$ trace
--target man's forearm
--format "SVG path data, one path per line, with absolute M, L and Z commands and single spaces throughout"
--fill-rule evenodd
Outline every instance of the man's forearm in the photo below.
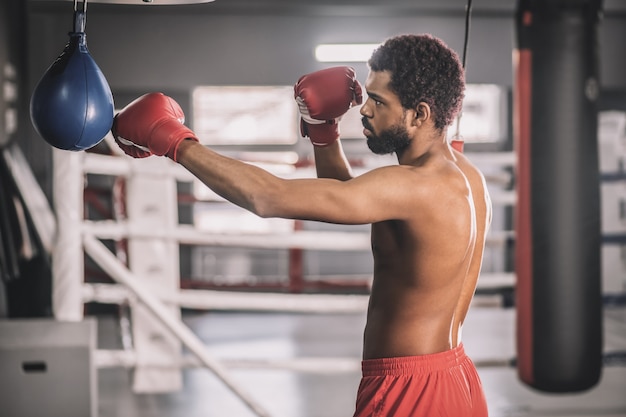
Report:
M 343 149 L 339 140 L 338 140 L 333 143 L 324 147 L 314 147 L 314 151 L 317 175 L 320 178 L 330 178 L 343 181 L 351 179 L 353 177 L 351 168 Z
M 260 216 L 266 215 L 267 207 L 266 201 L 271 200 L 271 191 L 275 189 L 281 180 L 268 172 L 257 167 L 219 154 L 196 142 L 186 140 L 182 142 L 179 148 L 178 162 L 188 170 L 201 181 L 219 195 L 231 202 Z

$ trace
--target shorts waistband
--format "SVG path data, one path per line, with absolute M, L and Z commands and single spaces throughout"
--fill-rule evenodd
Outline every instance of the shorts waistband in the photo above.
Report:
M 362 361 L 362 376 L 397 376 L 402 375 L 426 373 L 448 369 L 463 363 L 467 358 L 463 345 L 459 344 L 457 347 L 447 351 L 424 355 L 400 357 L 369 359 Z

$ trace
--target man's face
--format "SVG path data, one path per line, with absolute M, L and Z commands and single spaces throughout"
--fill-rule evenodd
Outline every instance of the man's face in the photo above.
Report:
M 367 137 L 367 146 L 376 154 L 383 154 L 396 153 L 405 149 L 411 141 L 406 125 L 406 110 L 401 106 L 398 96 L 388 88 L 390 80 L 390 74 L 386 71 L 370 71 L 365 86 L 366 91 L 368 95 L 367 99 L 361 108 L 362 121 L 364 128 L 363 134 Z

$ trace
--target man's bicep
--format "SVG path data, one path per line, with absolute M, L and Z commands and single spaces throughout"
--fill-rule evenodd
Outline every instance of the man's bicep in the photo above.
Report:
M 367 224 L 392 219 L 397 219 L 406 214 L 407 194 L 409 190 L 402 190 L 404 180 L 380 173 L 371 172 L 347 181 L 341 181 L 329 179 L 317 179 L 295 180 L 290 181 L 290 187 L 293 187 L 293 192 L 288 193 L 291 197 L 285 203 L 284 209 L 288 212 L 287 217 L 343 224 Z

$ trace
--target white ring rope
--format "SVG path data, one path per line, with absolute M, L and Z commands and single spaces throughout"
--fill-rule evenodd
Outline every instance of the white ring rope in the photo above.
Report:
M 166 292 L 153 294 L 164 303 L 190 309 L 203 310 L 274 312 L 309 313 L 365 313 L 367 306 L 369 295 L 288 294 L 278 293 L 250 293 L 231 291 L 224 291 L 192 289 L 188 290 L 183 289 L 176 292 Z M 110 284 L 82 284 L 82 299 L 83 303 L 96 302 L 108 304 L 122 304 L 136 297 L 123 286 Z M 480 289 L 495 288 L 509 288 L 513 286 L 515 278 L 514 274 L 494 274 L 480 277 L 479 283 L 483 282 L 483 278 L 487 278 L 482 285 L 478 284 Z M 484 307 L 501 307 L 500 296 L 482 296 L 476 295 L 472 305 Z
M 300 249 L 326 251 L 331 250 L 356 251 L 371 250 L 371 242 L 369 233 L 351 232 L 307 231 L 297 231 L 286 233 L 209 233 L 201 231 L 192 226 L 180 225 L 172 230 L 161 230 L 157 228 L 138 227 L 128 221 L 83 221 L 83 232 L 103 239 L 118 240 L 128 237 L 173 240 L 183 244 L 197 245 L 269 249 Z M 491 245 L 503 245 L 515 237 L 514 231 L 492 231 L 488 234 L 486 244 Z
M 266 358 L 245 359 L 235 358 L 226 358 L 219 360 L 227 369 L 274 369 L 321 374 L 330 374 L 350 372 L 359 372 L 361 368 L 361 359 L 348 357 L 300 357 L 287 359 Z M 94 360 L 96 368 L 100 369 L 107 368 L 134 368 L 139 362 L 138 356 L 134 351 L 118 350 L 108 350 L 100 349 L 95 352 Z M 203 367 L 202 363 L 195 357 L 187 355 L 183 355 L 171 362 L 141 362 L 142 366 L 148 366 L 156 368 L 173 369 Z M 504 358 L 474 359 L 474 364 L 478 367 L 512 367 L 512 359 Z
M 176 292 L 164 292 L 154 293 L 154 296 L 166 304 L 177 305 L 184 308 L 203 310 L 241 311 L 287 312 L 304 313 L 361 313 L 366 311 L 369 296 L 362 295 L 287 294 L 277 293 L 249 293 L 232 291 L 194 290 L 180 290 Z M 120 304 L 135 296 L 122 286 L 109 284 L 84 284 L 82 293 L 84 302 L 98 301 L 107 303 Z
M 136 160 L 125 156 L 111 156 L 92 153 L 84 153 L 84 172 L 94 174 L 128 176 L 137 171 L 148 172 L 153 172 L 156 174 L 164 174 L 161 170 L 157 170 L 145 164 L 145 160 L 138 164 Z M 497 166 L 512 167 L 516 166 L 516 154 L 513 152 L 487 152 L 483 153 L 464 153 L 473 163 L 479 166 L 499 167 Z M 190 180 L 195 177 L 181 166 L 172 162 L 168 164 L 171 168 L 167 174 L 172 175 L 176 178 L 182 180 Z M 367 159 L 368 166 L 374 167 L 378 166 L 375 159 Z

